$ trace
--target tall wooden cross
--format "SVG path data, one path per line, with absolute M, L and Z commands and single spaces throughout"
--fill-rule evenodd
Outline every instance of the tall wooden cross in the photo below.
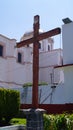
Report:
M 38 103 L 39 105 L 38 100 L 38 87 L 39 73 L 39 41 L 47 38 L 61 33 L 61 29 L 60 28 L 56 28 L 47 32 L 39 34 L 39 16 L 37 15 L 35 16 L 34 17 L 33 32 L 33 37 L 29 39 L 21 41 L 22 42 L 17 43 L 16 47 L 18 48 L 22 47 L 26 45 L 28 45 L 32 43 L 33 43 L 33 80 L 32 95 L 32 104 L 33 108 L 36 108 L 34 109 L 38 108 Z

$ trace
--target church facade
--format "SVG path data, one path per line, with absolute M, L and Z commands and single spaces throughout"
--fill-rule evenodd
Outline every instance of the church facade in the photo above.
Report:
M 16 48 L 16 39 L 11 39 L 6 37 L 2 35 L 0 35 L 0 85 L 1 87 L 12 88 L 20 88 L 22 87 L 24 83 L 32 82 L 32 76 L 33 76 L 32 72 L 33 54 L 33 44 L 19 48 Z M 60 71 L 54 68 L 54 66 L 58 66 L 62 64 L 62 49 L 54 49 L 54 39 L 52 38 L 47 38 L 47 39 L 40 41 L 39 46 L 39 82 L 47 82 L 48 84 L 59 83 L 62 79 L 62 71 Z M 27 32 L 22 36 L 20 40 L 23 41 L 21 40 L 27 39 L 33 36 L 33 32 L 31 31 L 32 32 Z M 44 32 L 40 30 L 40 33 Z

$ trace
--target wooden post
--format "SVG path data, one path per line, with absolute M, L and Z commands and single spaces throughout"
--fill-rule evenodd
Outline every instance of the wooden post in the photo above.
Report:
M 38 108 L 38 87 L 39 73 L 39 42 L 37 38 L 37 37 L 39 34 L 39 16 L 38 15 L 34 17 L 34 38 L 33 51 L 33 82 L 32 95 L 32 104 L 33 108 Z

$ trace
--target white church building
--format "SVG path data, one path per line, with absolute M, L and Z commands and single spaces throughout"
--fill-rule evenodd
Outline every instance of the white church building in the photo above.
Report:
M 10 39 L 2 35 L 0 35 L 0 86 L 3 87 L 14 87 L 12 88 L 18 87 L 18 88 L 22 87 L 24 83 L 32 82 L 32 70 L 33 48 L 33 44 L 19 48 L 16 48 L 16 39 Z M 61 81 L 62 75 L 61 77 L 61 72 L 56 69 L 54 69 L 54 66 L 58 66 L 62 64 L 62 49 L 54 49 L 54 39 L 52 38 L 47 38 L 47 39 L 40 41 L 39 46 L 39 82 L 47 82 L 48 84 L 55 83 L 59 83 L 60 79 Z M 27 39 L 33 36 L 33 31 L 25 33 L 22 37 L 21 40 Z M 42 33 L 42 31 L 39 32 Z

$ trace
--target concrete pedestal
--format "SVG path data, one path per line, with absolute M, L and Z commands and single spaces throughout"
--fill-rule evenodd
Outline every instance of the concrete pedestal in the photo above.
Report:
M 26 125 L 27 130 L 44 130 L 43 121 L 43 113 L 47 112 L 46 111 L 42 109 L 25 109 L 27 110 L 23 109 L 21 110 L 25 113 L 23 114 L 26 114 L 27 122 L 27 127 Z

